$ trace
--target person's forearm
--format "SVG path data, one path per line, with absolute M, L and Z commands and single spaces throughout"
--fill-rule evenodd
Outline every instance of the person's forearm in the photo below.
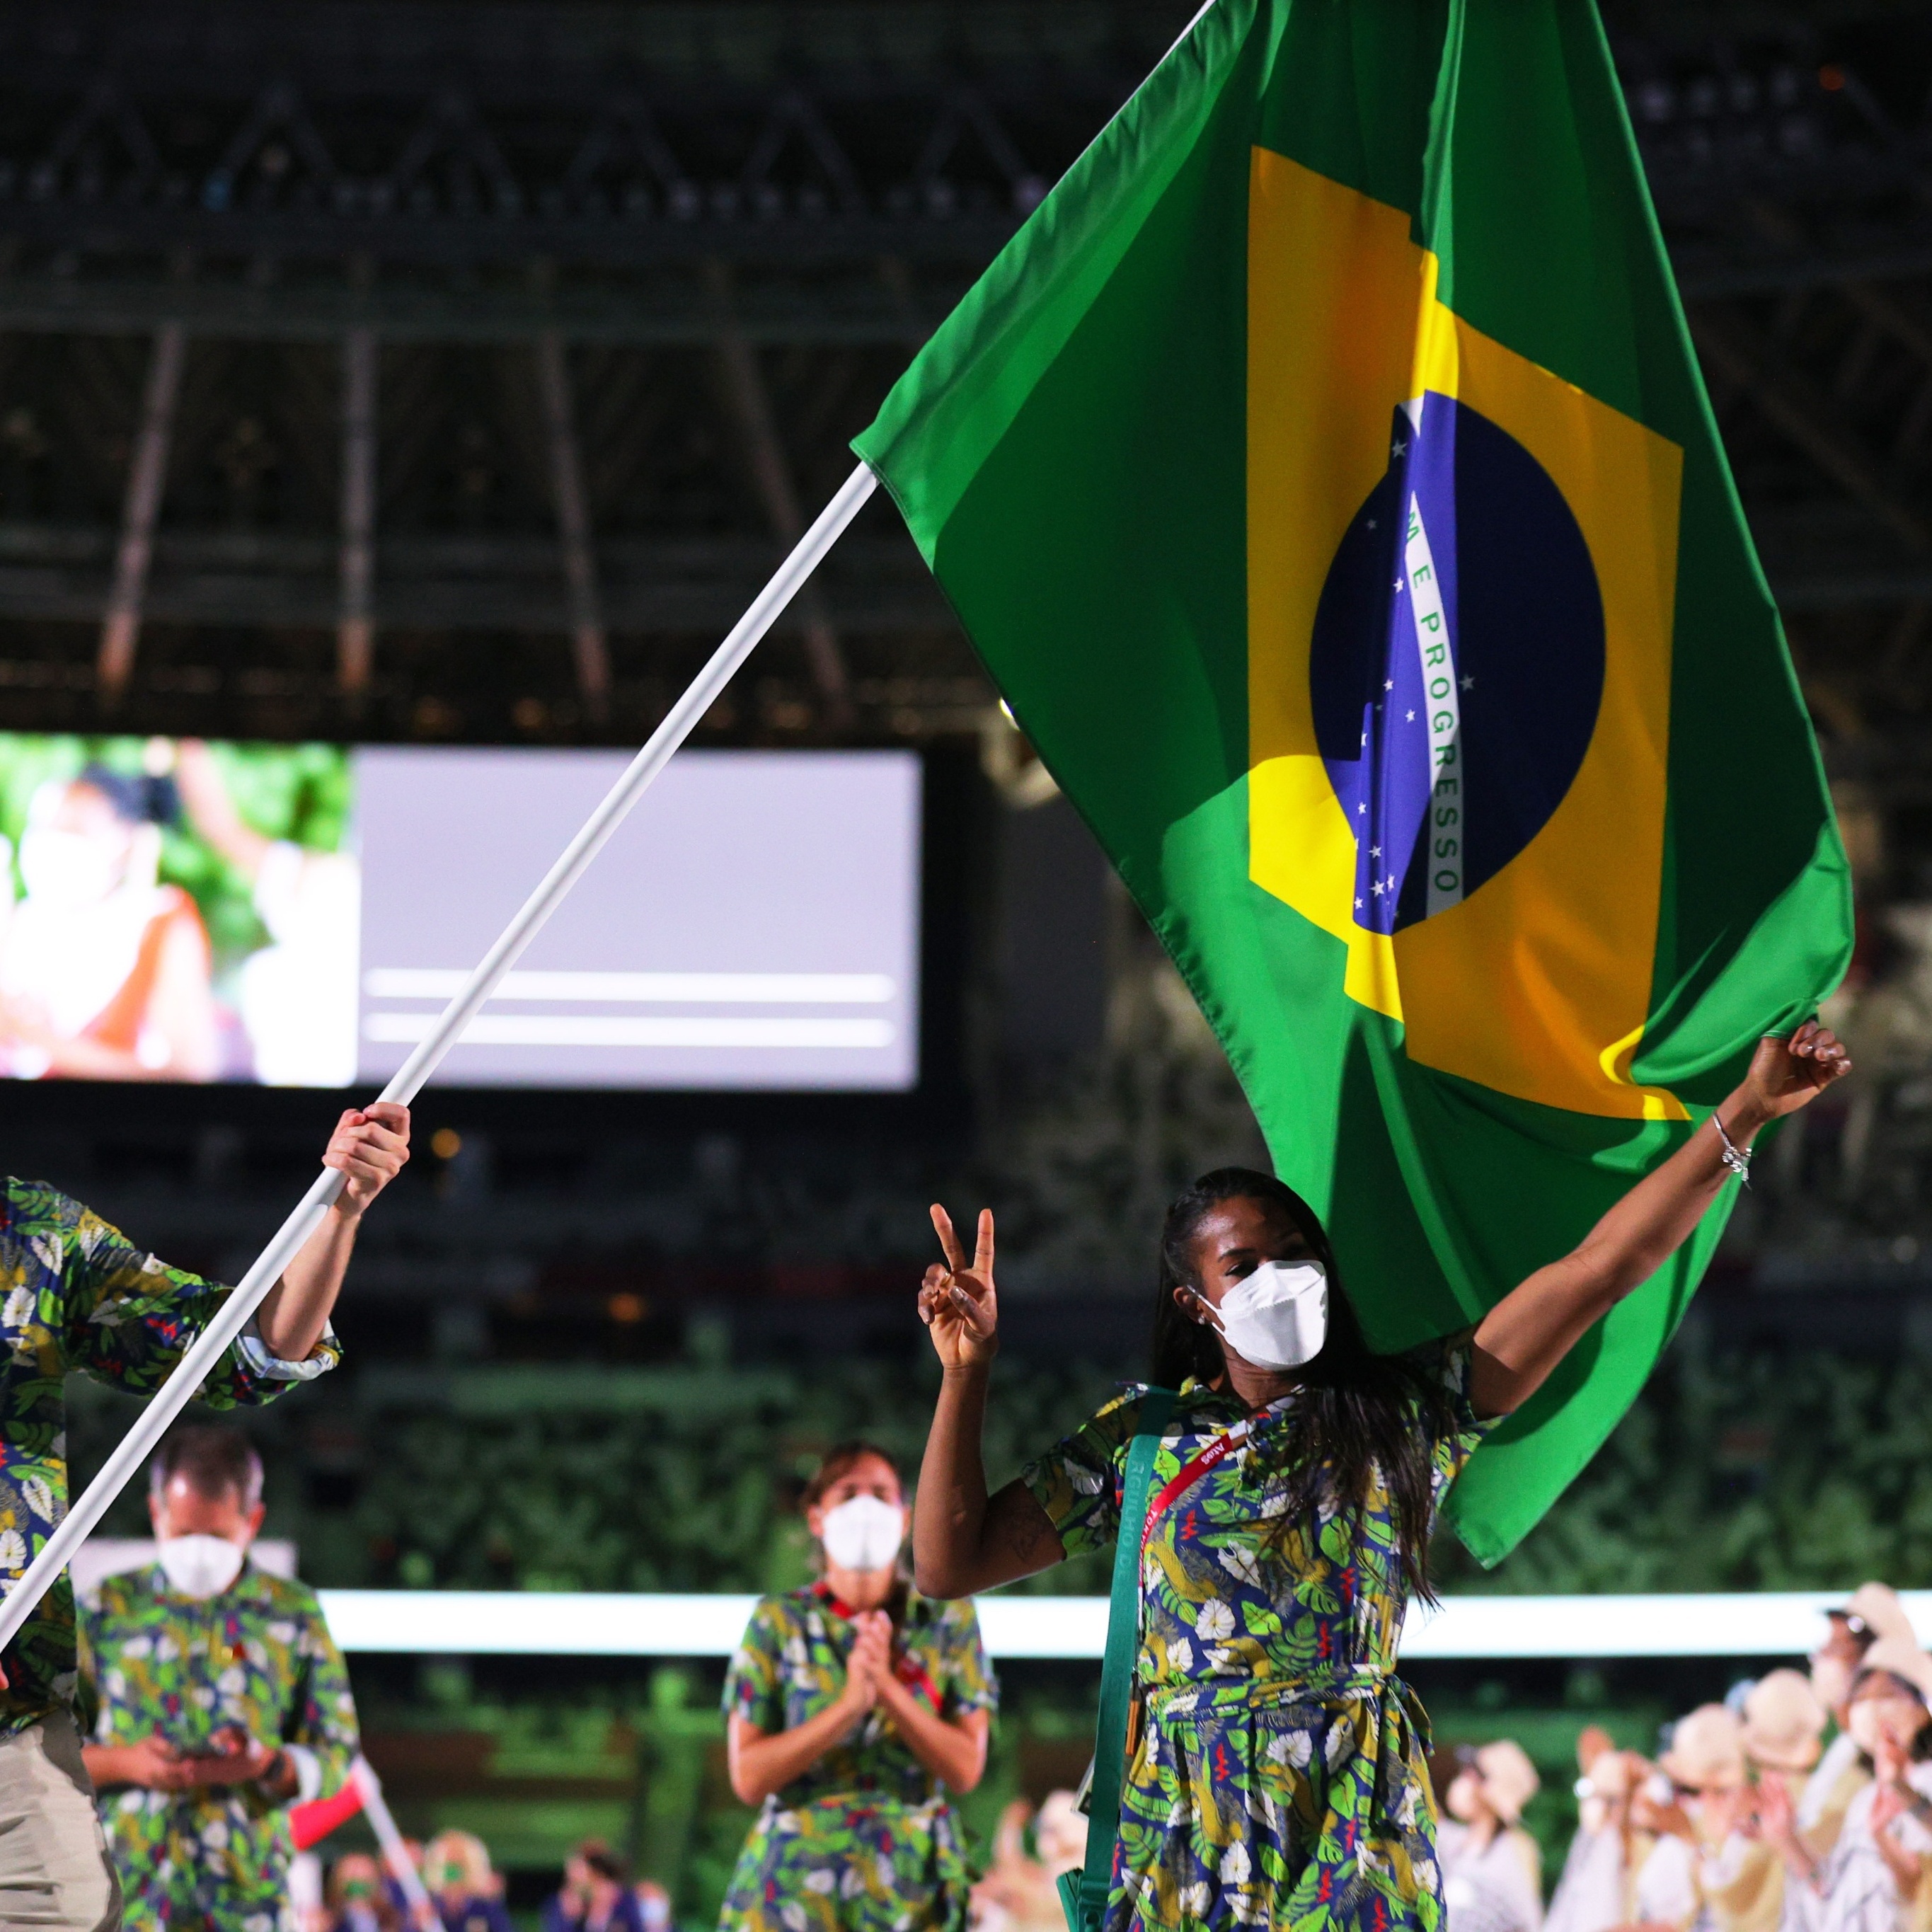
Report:
M 919 1588 L 928 1597 L 943 1598 L 965 1594 L 981 1586 L 975 1580 L 988 1498 L 982 1454 L 982 1436 L 990 1364 L 976 1363 L 944 1372 L 922 1460 L 914 1504 L 913 1532 L 915 1576 Z
M 1593 1324 L 1652 1275 L 1690 1235 L 1730 1176 L 1717 1126 L 1707 1120 L 1673 1156 L 1615 1203 L 1574 1252 L 1537 1272 L 1495 1307 L 1476 1330 L 1471 1395 L 1482 1414 L 1508 1413 L 1528 1398 Z M 1739 1090 L 1718 1112 L 1734 1145 L 1748 1149 L 1766 1122 Z
M 878 1694 L 901 1737 L 924 1768 L 952 1790 L 963 1793 L 974 1789 L 984 1771 L 988 1729 L 983 1718 L 976 1713 L 958 1722 L 949 1721 L 896 1679 L 881 1679 Z
M 797 1726 L 776 1733 L 759 1734 L 745 1720 L 734 1718 L 731 1730 L 730 1780 L 734 1792 L 746 1804 L 757 1804 L 801 1775 L 856 1729 L 866 1712 L 842 1698 Z
M 302 1361 L 311 1353 L 323 1335 L 340 1288 L 356 1239 L 360 1215 L 345 1212 L 340 1202 L 329 1210 L 317 1231 L 292 1261 L 280 1280 L 264 1299 L 257 1317 L 260 1335 L 272 1354 L 284 1361 Z
M 135 1753 L 124 1747 L 88 1744 L 82 1746 L 83 1762 L 90 1779 L 97 1790 L 143 1783 L 136 1774 Z
M 1922 1874 L 1923 1862 L 1920 1858 L 1900 1844 L 1888 1828 L 1881 1828 L 1874 1834 L 1876 1844 L 1900 1894 L 1908 1899 L 1916 1894 Z

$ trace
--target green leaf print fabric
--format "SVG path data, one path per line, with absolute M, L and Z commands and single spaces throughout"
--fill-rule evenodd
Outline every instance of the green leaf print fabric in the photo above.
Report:
M 720 1916 L 720 1932 L 907 1932 L 964 1926 L 968 1881 L 959 1823 L 942 1789 L 896 1732 L 884 1710 L 876 1710 L 852 1736 L 764 1804 L 741 1853 Z M 723 1708 L 768 1735 L 799 1726 L 835 1701 L 842 1690 L 856 1628 L 845 1608 L 820 1584 L 761 1600 L 728 1672 Z M 997 1706 L 998 1694 L 970 1601 L 938 1602 L 909 1591 L 898 1627 L 894 1659 L 898 1677 L 948 1720 Z
M 237 1725 L 254 1741 L 290 1748 L 308 1796 L 330 1796 L 344 1783 L 358 1747 L 356 1715 L 348 1674 L 313 1590 L 248 1565 L 230 1589 L 203 1600 L 176 1595 L 159 1565 L 104 1579 L 82 1611 L 83 1704 L 98 1704 L 93 1742 L 127 1745 L 158 1732 L 185 1751 L 206 1748 L 216 1730 Z M 276 1932 L 282 1921 L 291 1851 L 286 1805 L 254 1785 L 171 1792 L 125 1789 L 100 1794 L 101 1821 L 122 1883 L 128 1932 Z
M 1321 1502 L 1310 1520 L 1288 1521 L 1287 1485 L 1268 1468 L 1267 1426 L 1189 1488 L 1151 1526 L 1142 1564 L 1142 1644 L 1136 1678 L 1145 1715 L 1126 1767 L 1106 1932 L 1261 1926 L 1311 1932 L 1434 1932 L 1443 1923 L 1424 1712 L 1394 1672 L 1406 1605 L 1388 1490 L 1378 1474 L 1360 1513 Z M 1024 1472 L 1070 1555 L 1104 1546 L 1117 1533 L 1125 1460 L 1144 1390 L 1130 1388 Z M 1467 1341 L 1436 1345 L 1411 1358 L 1441 1387 L 1449 1422 L 1431 1443 L 1437 1503 L 1490 1426 L 1468 1404 Z M 1190 1380 L 1182 1387 L 1156 1457 L 1154 1483 L 1162 1486 L 1247 1412 L 1237 1399 Z
M 75 1369 L 130 1394 L 156 1391 L 232 1290 L 161 1263 L 91 1210 L 45 1183 L 0 1178 L 0 1590 L 16 1580 L 66 1511 L 65 1377 Z M 4 1660 L 9 1684 L 0 1694 L 0 1736 L 24 1730 L 72 1700 L 76 1680 L 74 1609 L 70 1583 L 64 1573 L 29 1618 Z M 289 1386 L 334 1366 L 341 1352 L 331 1333 L 302 1364 L 279 1363 L 247 1331 L 202 1384 L 199 1399 L 218 1409 L 266 1402 Z

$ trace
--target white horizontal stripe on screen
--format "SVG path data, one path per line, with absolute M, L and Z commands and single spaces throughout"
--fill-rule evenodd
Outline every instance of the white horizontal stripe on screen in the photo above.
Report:
M 891 1000 L 896 988 L 891 976 L 877 973 L 677 972 L 521 970 L 508 974 L 492 998 L 565 1003 L 660 1004 L 879 1004 Z M 364 991 L 372 999 L 449 1000 L 466 985 L 470 975 L 460 969 L 374 968 L 363 974 Z
M 728 1655 L 735 1648 L 755 1600 L 749 1595 L 350 1590 L 320 1592 L 333 1634 L 345 1651 L 366 1652 L 697 1657 Z M 1692 1594 L 1468 1597 L 1448 1600 L 1437 1612 L 1411 1610 L 1402 1649 L 1408 1658 L 1625 1658 L 1664 1656 L 1799 1658 L 1824 1635 L 1823 1611 L 1846 1600 L 1844 1592 Z M 1108 1602 L 1102 1597 L 991 1596 L 977 1605 L 988 1649 L 995 1658 L 1099 1660 L 1104 1647 Z M 1902 1599 L 1922 1639 L 1932 1634 L 1932 1592 L 1912 1592 Z
M 878 1050 L 892 1045 L 895 1027 L 890 1020 L 748 1016 L 741 1017 L 482 1014 L 468 1022 L 458 1044 L 506 1047 L 608 1047 L 624 1048 Z M 364 1016 L 362 1036 L 374 1042 L 415 1044 L 427 1036 L 440 1016 L 431 1012 L 382 1012 Z

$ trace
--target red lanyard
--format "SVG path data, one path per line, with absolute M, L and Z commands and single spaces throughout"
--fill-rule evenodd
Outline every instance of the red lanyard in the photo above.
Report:
M 937 1685 L 926 1667 L 905 1649 L 896 1630 L 892 1651 L 894 1675 L 902 1684 L 926 1702 L 936 1714 L 941 1712 L 942 1700 Z M 836 1615 L 851 1623 L 860 1613 L 836 1595 L 828 1584 L 821 1581 L 814 1586 L 814 1592 Z
M 1144 1552 L 1158 1519 L 1191 1487 L 1240 1447 L 1257 1426 L 1278 1414 L 1294 1397 L 1291 1395 L 1280 1399 L 1223 1432 L 1188 1462 L 1154 1496 L 1149 1505 L 1141 1538 Z

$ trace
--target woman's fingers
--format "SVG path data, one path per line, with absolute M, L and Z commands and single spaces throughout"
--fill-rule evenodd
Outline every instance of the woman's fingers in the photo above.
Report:
M 990 1280 L 993 1268 L 994 1248 L 993 1213 L 989 1208 L 982 1208 L 978 1217 L 976 1250 L 973 1266 L 974 1273 Z
M 949 1268 L 956 1273 L 964 1271 L 967 1265 L 949 1214 L 942 1204 L 934 1202 L 929 1210 L 932 1223 L 940 1240 Z

